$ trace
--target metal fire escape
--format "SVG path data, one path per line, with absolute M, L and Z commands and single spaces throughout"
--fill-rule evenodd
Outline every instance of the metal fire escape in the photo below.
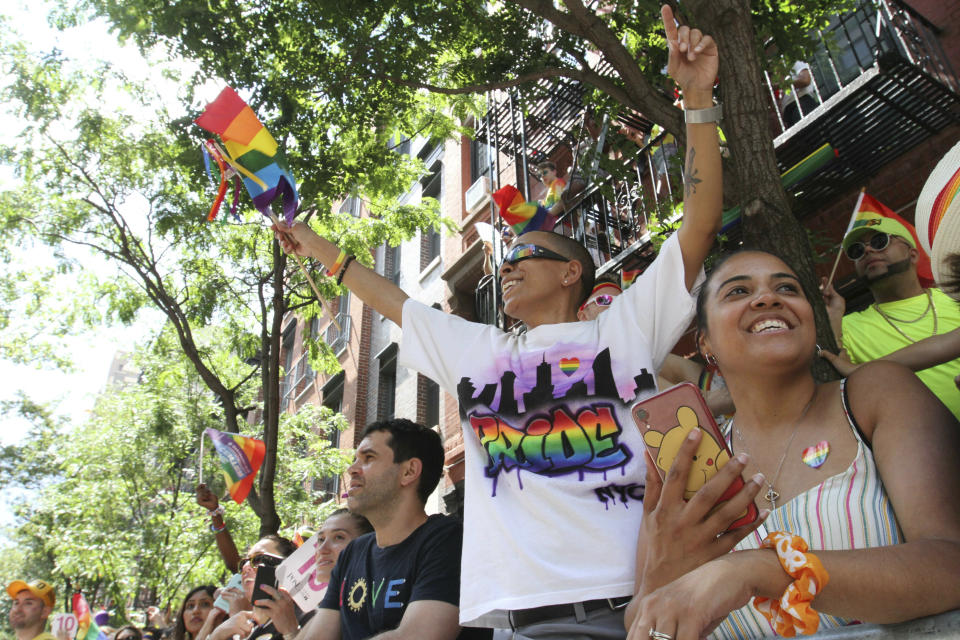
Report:
M 960 85 L 936 39 L 938 29 L 900 0 L 863 0 L 855 11 L 835 18 L 819 36 L 819 45 L 810 63 L 818 105 L 790 127 L 785 127 L 777 105 L 777 82 L 767 74 L 771 103 L 770 127 L 781 172 L 806 163 L 803 179 L 784 182 L 794 201 L 794 212 L 801 218 L 865 179 L 881 167 L 950 124 L 960 122 Z M 682 206 L 674 190 L 679 182 L 682 156 L 672 139 L 639 114 L 622 115 L 614 122 L 594 123 L 583 102 L 583 88 L 575 81 L 562 80 L 538 83 L 531 91 L 499 91 L 488 94 L 488 111 L 477 127 L 477 139 L 495 151 L 487 156 L 492 190 L 512 181 L 529 201 L 532 194 L 532 167 L 547 159 L 572 168 L 568 173 L 578 172 L 586 176 L 586 186 L 569 204 L 553 229 L 583 243 L 594 257 L 599 274 L 646 268 L 655 256 L 649 227 L 678 216 Z M 476 291 L 476 313 L 484 322 L 498 322 L 499 289 L 496 275 L 482 279 Z M 724 231 L 736 235 L 737 211 L 725 212 Z M 826 144 L 833 148 L 828 162 L 808 160 Z M 496 228 L 496 208 L 490 204 L 490 223 Z

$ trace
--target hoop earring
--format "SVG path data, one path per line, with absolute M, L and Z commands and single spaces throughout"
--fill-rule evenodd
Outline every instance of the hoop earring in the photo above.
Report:
M 708 365 L 716 369 L 719 369 L 719 363 L 717 359 L 714 354 L 708 354 L 704 357 Z
M 821 347 L 818 343 L 815 346 L 815 351 L 817 358 L 822 358 L 822 354 L 823 352 Z

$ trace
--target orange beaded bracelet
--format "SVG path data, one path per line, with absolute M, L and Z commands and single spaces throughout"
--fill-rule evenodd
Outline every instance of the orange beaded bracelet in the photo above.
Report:
M 783 593 L 779 600 L 757 596 L 753 601 L 754 608 L 767 618 L 774 627 L 777 634 L 786 637 L 792 637 L 798 634 L 809 635 L 816 633 L 819 626 L 819 615 L 810 605 L 811 600 L 829 583 L 829 575 L 816 555 L 807 552 L 808 546 L 801 537 L 791 535 L 785 532 L 777 531 L 769 534 L 764 540 L 760 548 L 775 548 L 782 567 L 794 580 Z
M 343 261 L 347 258 L 347 253 L 343 250 L 341 250 L 333 265 L 326 271 L 326 276 L 330 277 L 334 277 L 337 273 L 342 265 Z

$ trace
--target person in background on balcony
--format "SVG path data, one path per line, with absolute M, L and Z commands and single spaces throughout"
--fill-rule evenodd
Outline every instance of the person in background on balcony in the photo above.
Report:
M 543 197 L 538 202 L 549 210 L 561 199 L 561 195 L 566 185 L 566 181 L 559 177 L 555 163 L 547 161 L 539 163 L 537 166 L 540 178 L 547 190 Z
M 792 126 L 818 106 L 810 65 L 802 61 L 797 61 L 793 65 L 789 79 L 792 86 L 784 91 L 780 101 L 780 109 L 783 116 L 785 127 L 788 128 Z
M 960 608 L 960 466 L 960 425 L 907 368 L 891 363 L 869 363 L 845 380 L 817 384 L 810 369 L 817 349 L 814 313 L 793 269 L 776 256 L 762 251 L 739 251 L 717 266 L 704 284 L 697 304 L 698 347 L 724 374 L 738 413 L 725 429 L 734 458 L 688 501 L 683 500 L 690 465 L 701 440 L 698 428 L 686 439 L 664 484 L 648 464 L 643 524 L 637 549 L 637 597 L 627 611 L 631 639 L 695 640 L 715 630 L 711 638 L 757 638 L 815 631 L 857 622 L 893 623 Z M 732 534 L 723 530 L 739 511 L 730 504 L 713 513 L 714 503 L 741 470 L 729 466 L 740 459 L 751 484 L 764 486 L 756 501 L 767 517 L 762 527 L 738 543 L 734 553 L 727 553 L 718 542 Z
M 511 244 L 500 267 L 505 313 L 526 323 L 527 332 L 519 336 L 441 312 L 416 301 L 375 272 L 349 260 L 335 245 L 315 234 L 306 224 L 277 225 L 276 236 L 285 250 L 319 259 L 367 304 L 402 327 L 400 364 L 430 377 L 459 399 L 465 437 L 465 514 L 460 607 L 460 624 L 512 628 L 511 638 L 624 638 L 623 607 L 633 593 L 634 577 L 630 561 L 642 515 L 639 503 L 645 466 L 642 437 L 630 418 L 631 404 L 656 392 L 655 372 L 692 319 L 695 301 L 691 291 L 703 277 L 703 263 L 721 226 L 722 175 L 716 124 L 720 109 L 714 106 L 712 91 L 719 57 L 713 38 L 687 26 L 677 27 L 668 5 L 661 9 L 669 48 L 669 73 L 683 89 L 686 104 L 687 148 L 685 212 L 681 228 L 664 243 L 652 265 L 594 322 L 577 322 L 577 311 L 594 287 L 594 264 L 585 247 L 569 238 L 542 230 L 524 234 Z

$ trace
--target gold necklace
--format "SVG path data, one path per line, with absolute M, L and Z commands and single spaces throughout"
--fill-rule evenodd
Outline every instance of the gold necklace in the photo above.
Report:
M 927 306 L 921 315 L 914 319 L 910 320 L 895 319 L 899 322 L 906 324 L 918 322 L 926 317 L 927 313 L 932 309 L 933 319 L 933 333 L 930 335 L 937 335 L 938 331 L 938 318 L 931 290 L 927 288 L 926 293 L 928 300 Z M 911 343 L 916 343 L 917 341 L 906 334 L 894 323 L 894 319 L 882 310 L 876 302 L 872 306 L 878 313 L 894 330 Z
M 764 497 L 771 505 L 771 511 L 777 508 L 776 502 L 781 495 L 773 488 L 778 480 L 791 445 L 795 438 L 800 424 L 812 405 L 817 394 L 819 386 L 815 386 L 814 391 L 798 418 L 794 423 L 792 432 L 778 464 L 777 469 L 772 481 L 766 481 L 768 489 Z M 746 439 L 740 429 L 732 424 L 733 431 L 739 437 L 743 444 L 745 449 L 750 449 L 747 445 Z

